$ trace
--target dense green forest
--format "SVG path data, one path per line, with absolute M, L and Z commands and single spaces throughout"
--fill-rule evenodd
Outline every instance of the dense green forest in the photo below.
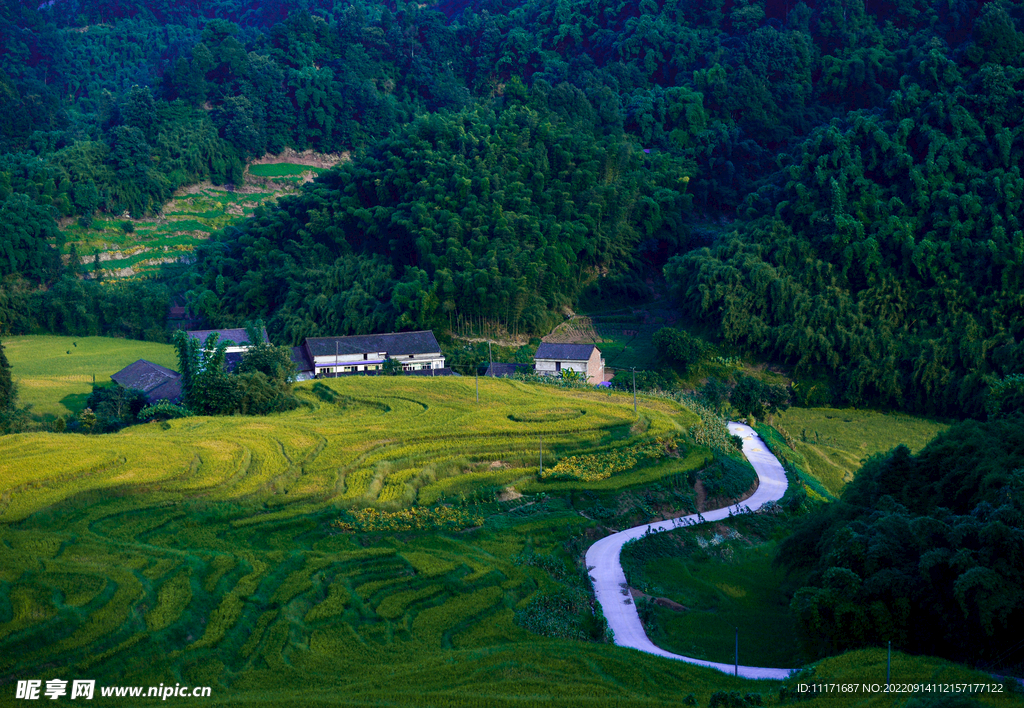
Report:
M 1021 372 L 1024 361 L 1024 225 L 1020 221 L 1023 186 L 1019 165 L 1024 155 L 1024 103 L 1020 101 L 1022 41 L 1007 13 L 990 6 L 976 24 L 975 43 L 951 57 L 935 46 L 903 78 L 879 111 L 854 112 L 812 132 L 772 182 L 751 195 L 742 208 L 746 223 L 714 247 L 675 257 L 666 270 L 687 310 L 716 325 L 725 339 L 767 356 L 791 361 L 800 376 L 833 375 L 835 398 L 852 403 L 879 403 L 930 412 L 982 414 L 986 386 L 1000 378 Z
M 226 324 L 251 311 L 267 318 L 270 332 L 296 344 L 305 336 L 372 332 L 391 327 L 452 329 L 464 322 L 491 322 L 509 331 L 547 332 L 554 314 L 571 305 L 599 268 L 629 272 L 639 242 L 653 237 L 672 242 L 682 226 L 679 214 L 686 207 L 687 164 L 671 155 L 647 156 L 622 137 L 595 139 L 592 121 L 568 111 L 585 103 L 580 93 L 567 87 L 563 90 L 523 92 L 515 100 L 508 91 L 501 110 L 492 104 L 421 118 L 320 180 L 299 197 L 283 200 L 279 208 L 259 215 L 219 243 L 201 249 L 192 301 L 207 321 Z M 573 101 L 564 116 L 549 107 Z
M 826 655 L 861 646 L 876 646 L 889 640 L 901 649 L 990 666 L 1003 666 L 1019 662 L 1019 628 L 1024 620 L 1024 563 L 1024 420 L 1017 416 L 982 423 L 967 421 L 940 435 L 915 457 L 904 446 L 870 460 L 846 489 L 840 501 L 817 508 L 781 545 L 778 560 L 792 569 L 811 569 L 810 579 L 791 601 L 810 654 Z
M 166 339 L 160 317 L 119 306 L 109 289 L 84 285 L 62 264 L 59 219 L 89 219 L 97 211 L 138 216 L 156 210 L 177 187 L 198 181 L 238 182 L 246 159 L 287 148 L 350 152 L 352 159 L 277 209 L 268 209 L 200 251 L 193 274 L 169 282 L 129 286 L 148 304 L 182 293 L 209 324 L 236 324 L 259 315 L 282 343 L 310 334 L 420 327 L 542 333 L 586 292 L 636 300 L 662 265 L 684 311 L 734 347 L 791 364 L 800 378 L 825 382 L 819 402 L 888 405 L 935 413 L 981 415 L 987 389 L 1024 368 L 1021 279 L 1024 239 L 1020 222 L 1024 9 L 1014 2 L 715 1 L 565 2 L 490 0 L 430 3 L 299 0 L 285 3 L 60 0 L 7 3 L 0 12 L 0 308 L 4 331 L 97 332 Z

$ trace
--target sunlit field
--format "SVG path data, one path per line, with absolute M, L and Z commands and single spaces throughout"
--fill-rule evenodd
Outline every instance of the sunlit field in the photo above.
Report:
M 901 413 L 885 413 L 867 410 L 822 408 L 798 408 L 794 407 L 777 416 L 775 420 L 775 427 L 789 435 L 796 452 L 802 457 L 803 463 L 799 465 L 819 480 L 829 493 L 836 495 L 851 480 L 865 458 L 875 454 L 887 452 L 898 445 L 906 445 L 915 454 L 939 433 L 947 429 L 948 425 L 922 417 Z
M 100 385 L 111 384 L 110 375 L 139 359 L 145 359 L 172 369 L 177 369 L 177 359 L 172 345 L 104 337 L 72 337 L 41 335 L 4 338 L 3 345 L 12 369 L 13 378 L 18 387 L 20 405 L 31 404 L 31 415 L 38 420 L 52 420 L 60 416 L 81 411 L 92 389 L 93 380 Z

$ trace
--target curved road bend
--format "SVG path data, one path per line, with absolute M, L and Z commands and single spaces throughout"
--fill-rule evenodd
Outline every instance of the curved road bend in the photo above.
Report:
M 717 663 L 674 654 L 656 646 L 646 635 L 633 602 L 623 592 L 627 585 L 619 560 L 622 547 L 627 541 L 642 537 L 648 530 L 661 531 L 708 521 L 720 520 L 736 514 L 758 509 L 765 503 L 781 499 L 787 487 L 785 473 L 781 465 L 751 428 L 742 424 L 730 422 L 728 426 L 730 432 L 743 438 L 742 452 L 754 468 L 759 478 L 759 486 L 755 493 L 740 505 L 677 518 L 625 530 L 599 540 L 590 547 L 586 554 L 586 563 L 593 581 L 595 595 L 614 634 L 614 644 L 669 658 L 713 668 L 732 674 L 735 665 Z M 795 669 L 753 667 L 740 665 L 737 670 L 740 676 L 753 679 L 784 679 Z

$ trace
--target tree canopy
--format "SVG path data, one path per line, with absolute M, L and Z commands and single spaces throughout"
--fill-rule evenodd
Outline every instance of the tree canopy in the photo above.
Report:
M 970 421 L 953 426 L 914 457 L 904 446 L 867 462 L 836 503 L 818 508 L 780 547 L 778 561 L 792 568 L 810 569 L 809 582 L 795 594 L 792 604 L 809 651 L 820 656 L 891 641 L 894 647 L 913 653 L 935 654 L 960 661 L 996 661 L 1014 663 L 1014 646 L 1019 653 L 1019 627 L 1024 618 L 1024 563 L 1024 418 L 1015 417 L 982 423 Z
M 511 331 L 545 332 L 575 300 L 586 284 L 608 270 L 627 271 L 636 264 L 635 247 L 646 238 L 675 239 L 687 201 L 684 162 L 667 155 L 649 157 L 625 137 L 599 137 L 553 111 L 544 92 L 532 92 L 518 100 L 501 101 L 460 112 L 426 116 L 317 180 L 298 197 L 281 200 L 280 208 L 265 212 L 200 250 L 198 268 L 203 275 L 188 294 L 195 310 L 212 322 L 229 322 L 248 312 L 267 318 L 270 331 L 288 342 L 320 334 L 364 333 L 390 328 L 457 328 L 465 323 L 487 321 Z

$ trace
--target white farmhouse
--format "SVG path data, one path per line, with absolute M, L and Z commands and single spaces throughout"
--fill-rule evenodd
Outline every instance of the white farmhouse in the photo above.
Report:
M 593 384 L 599 384 L 604 382 L 604 370 L 605 362 L 601 355 L 600 351 L 594 344 L 574 344 L 540 343 L 535 356 L 535 373 L 541 375 L 559 376 L 563 370 L 571 370 L 584 374 L 588 383 Z
M 388 358 L 400 362 L 405 373 L 444 368 L 445 360 L 438 343 L 432 331 L 425 331 L 332 337 L 306 338 L 304 345 L 307 360 L 313 376 L 334 376 L 362 372 L 379 371 Z

